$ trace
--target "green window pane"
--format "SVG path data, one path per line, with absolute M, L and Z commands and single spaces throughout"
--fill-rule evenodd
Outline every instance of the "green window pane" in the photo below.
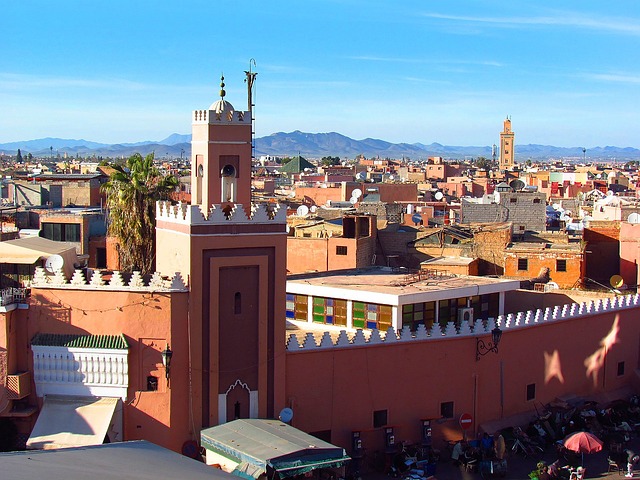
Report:
M 324 315 L 318 315 L 314 314 L 313 317 L 313 322 L 320 323 L 324 323 L 325 320 Z
M 354 319 L 353 322 L 353 326 L 356 328 L 364 328 L 365 324 L 364 320 L 358 320 Z
M 354 310 L 353 313 L 353 318 L 356 319 L 363 319 L 365 318 L 365 314 L 364 311 L 360 311 Z

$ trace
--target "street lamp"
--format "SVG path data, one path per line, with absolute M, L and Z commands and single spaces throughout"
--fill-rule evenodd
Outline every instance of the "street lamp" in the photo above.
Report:
M 165 371 L 166 379 L 169 380 L 170 374 L 171 361 L 173 353 L 169 346 L 169 344 L 167 344 L 165 350 L 161 352 L 162 357 L 162 361 L 165 368 Z
M 479 338 L 476 339 L 476 361 L 479 361 L 480 357 L 485 355 L 490 352 L 498 353 L 498 346 L 500 342 L 502 334 L 502 330 L 497 326 L 491 331 L 492 341 L 487 343 L 483 340 Z

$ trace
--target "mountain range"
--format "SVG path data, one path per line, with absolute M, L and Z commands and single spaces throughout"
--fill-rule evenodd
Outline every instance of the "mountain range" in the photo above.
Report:
M 459 159 L 482 156 L 490 158 L 492 154 L 492 146 L 449 146 L 436 143 L 427 144 L 417 143 L 391 143 L 383 140 L 370 138 L 356 140 L 335 132 L 325 133 L 307 133 L 298 131 L 288 133 L 280 132 L 255 139 L 255 155 L 294 156 L 299 154 L 308 158 L 320 158 L 326 156 L 335 156 L 351 158 L 361 154 L 369 158 L 374 157 L 399 159 L 404 157 L 414 160 L 425 159 L 430 156 L 439 156 L 449 159 Z M 126 157 L 136 152 L 145 155 L 154 151 L 157 158 L 189 158 L 191 149 L 191 136 L 174 133 L 162 140 L 115 144 L 105 144 L 81 139 L 77 140 L 54 138 L 46 138 L 0 144 L 0 152 L 15 155 L 19 148 L 24 156 L 29 153 L 37 157 L 56 157 L 65 153 L 69 156 Z M 621 162 L 640 159 L 640 150 L 630 147 L 619 147 L 611 146 L 590 148 L 584 153 L 582 147 L 558 147 L 546 145 L 529 144 L 516 146 L 516 159 L 522 162 L 528 159 L 542 160 L 547 159 L 573 159 L 579 162 L 584 156 L 589 160 L 613 160 Z

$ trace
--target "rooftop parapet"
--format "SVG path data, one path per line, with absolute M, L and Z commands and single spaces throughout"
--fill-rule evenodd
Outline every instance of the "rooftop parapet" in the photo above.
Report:
M 59 288 L 89 290 L 128 291 L 181 292 L 188 291 L 188 287 L 185 283 L 180 273 L 176 273 L 172 278 L 163 277 L 160 273 L 155 272 L 146 283 L 140 272 L 134 271 L 126 282 L 121 272 L 115 270 L 108 280 L 104 279 L 99 271 L 94 271 L 90 278 L 86 278 L 83 270 L 75 270 L 71 279 L 67 279 L 62 270 L 58 270 L 54 275 L 48 275 L 43 267 L 36 267 L 35 274 L 32 281 L 31 286 L 37 288 Z
M 346 330 L 341 330 L 335 341 L 327 330 L 318 341 L 312 332 L 307 332 L 302 342 L 295 333 L 290 334 L 287 343 L 287 352 L 309 352 L 329 348 L 346 348 L 358 346 L 370 346 L 380 344 L 394 344 L 399 342 L 422 341 L 434 341 L 452 339 L 464 337 L 476 337 L 480 335 L 490 335 L 492 330 L 498 325 L 505 334 L 512 330 L 531 327 L 547 323 L 568 320 L 595 314 L 612 313 L 622 310 L 640 307 L 640 295 L 635 294 L 580 303 L 574 303 L 500 316 L 496 319 L 490 318 L 485 322 L 479 319 L 472 322 L 463 321 L 458 328 L 453 322 L 449 322 L 444 330 L 437 322 L 429 330 L 423 325 L 419 325 L 414 333 L 407 326 L 398 332 L 391 326 L 384 334 L 377 330 L 371 330 L 368 339 L 360 328 L 354 334 L 348 334 Z
M 222 111 L 208 110 L 193 110 L 193 124 L 251 124 L 251 116 L 249 111 L 237 111 L 230 109 Z
M 173 204 L 167 201 L 158 201 L 156 205 L 156 220 L 189 225 L 222 224 L 228 224 L 232 223 L 241 224 L 279 223 L 286 224 L 286 209 L 280 208 L 280 204 L 274 203 L 253 204 L 247 209 L 241 204 L 229 204 L 228 206 L 214 205 L 207 211 L 203 210 L 200 205 L 194 205 L 183 203 Z

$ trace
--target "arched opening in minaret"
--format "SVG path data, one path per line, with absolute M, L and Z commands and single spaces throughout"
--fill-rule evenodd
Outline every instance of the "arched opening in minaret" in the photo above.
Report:
M 236 202 L 236 170 L 233 165 L 227 164 L 221 169 L 222 185 L 221 198 L 221 202 Z

